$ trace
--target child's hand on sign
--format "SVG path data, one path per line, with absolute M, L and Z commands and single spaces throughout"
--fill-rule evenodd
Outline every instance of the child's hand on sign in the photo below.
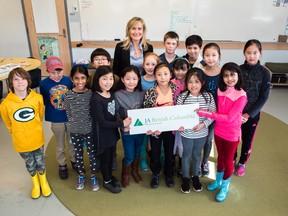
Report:
M 181 127 L 180 126 L 178 130 L 180 131 L 178 132 L 183 132 L 185 130 L 183 126 L 182 126 Z

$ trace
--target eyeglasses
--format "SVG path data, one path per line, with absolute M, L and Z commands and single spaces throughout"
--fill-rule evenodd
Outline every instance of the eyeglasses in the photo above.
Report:
M 100 62 L 108 61 L 108 59 L 106 58 L 94 58 L 93 61 L 99 62 L 102 61 Z

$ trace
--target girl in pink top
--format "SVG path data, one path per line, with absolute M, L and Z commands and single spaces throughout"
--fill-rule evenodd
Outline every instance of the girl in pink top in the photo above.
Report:
M 176 58 L 173 63 L 173 71 L 175 78 L 170 81 L 175 84 L 176 84 L 178 88 L 177 89 L 175 92 L 175 99 L 174 103 L 176 104 L 176 98 L 178 95 L 186 90 L 185 79 L 186 74 L 189 68 L 190 68 L 190 64 L 188 60 L 184 58 L 180 57 L 181 58 Z
M 216 120 L 214 133 L 218 156 L 217 160 L 218 164 L 216 176 L 216 180 L 207 186 L 207 190 L 212 191 L 216 190 L 218 187 L 222 187 L 216 197 L 216 201 L 221 202 L 225 200 L 229 190 L 229 186 L 234 168 L 234 164 L 233 160 L 234 154 L 240 141 L 242 120 L 242 111 L 247 102 L 246 92 L 242 88 L 241 68 L 235 63 L 227 63 L 222 67 L 219 81 L 218 96 L 218 103 L 217 108 L 218 112 L 211 113 L 200 109 L 196 111 L 199 116 L 204 116 Z

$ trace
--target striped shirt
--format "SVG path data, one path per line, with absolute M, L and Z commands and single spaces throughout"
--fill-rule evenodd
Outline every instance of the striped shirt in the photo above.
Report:
M 199 96 L 197 97 L 193 96 L 189 93 L 188 97 L 186 98 L 188 91 L 184 92 L 178 96 L 177 101 L 177 105 L 199 103 L 199 108 L 206 109 L 204 110 L 209 110 L 210 112 L 214 112 L 216 111 L 216 107 L 215 102 L 211 93 L 205 92 Z M 182 132 L 180 132 L 181 136 L 192 139 L 204 137 L 208 135 L 208 127 L 213 121 L 212 119 L 204 117 L 199 117 L 199 123 L 203 123 L 206 125 L 199 131 L 194 131 L 191 129 L 186 129 Z M 203 96 L 204 94 L 205 98 Z
M 77 134 L 86 134 L 92 131 L 92 122 L 90 112 L 90 99 L 92 94 L 91 90 L 88 89 L 87 91 L 79 93 L 72 90 L 71 90 L 64 95 L 64 99 L 65 103 L 64 104 L 68 120 L 67 127 L 69 132 Z

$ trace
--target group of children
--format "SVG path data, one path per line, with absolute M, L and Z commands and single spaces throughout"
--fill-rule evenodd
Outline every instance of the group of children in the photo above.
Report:
M 229 183 L 236 163 L 235 174 L 242 177 L 245 173 L 245 166 L 251 152 L 254 135 L 260 116 L 261 109 L 268 98 L 270 86 L 270 78 L 269 71 L 261 65 L 259 59 L 262 52 L 261 43 L 257 40 L 249 40 L 244 48 L 245 63 L 239 67 L 236 63 L 227 63 L 220 67 L 221 49 L 216 43 L 206 43 L 201 57 L 202 39 L 197 35 L 190 35 L 185 42 L 187 54 L 180 58 L 174 53 L 179 44 L 179 36 L 174 32 L 168 32 L 164 38 L 165 53 L 159 56 L 151 51 L 144 56 L 142 71 L 138 67 L 131 65 L 124 68 L 119 77 L 112 72 L 110 54 L 100 47 L 91 53 L 91 63 L 96 70 L 93 76 L 89 76 L 87 68 L 81 65 L 75 65 L 72 69 L 69 77 L 63 75 L 63 65 L 59 57 L 51 57 L 45 62 L 49 76 L 41 82 L 40 91 L 44 99 L 44 104 L 41 96 L 29 88 L 30 80 L 29 74 L 25 70 L 18 68 L 10 72 L 8 79 L 11 92 L 1 104 L 1 115 L 9 131 L 12 135 L 15 149 L 24 158 L 28 172 L 31 174 L 33 183 L 32 198 L 38 198 L 41 190 L 44 197 L 52 193 L 46 178 L 44 151 L 44 141 L 41 121 L 43 117 L 45 103 L 45 120 L 51 122 L 51 128 L 56 138 L 56 155 L 59 166 L 59 177 L 65 180 L 68 176 L 65 149 L 65 136 L 67 136 L 71 166 L 78 172 L 76 189 L 83 189 L 85 184 L 85 173 L 83 157 L 83 146 L 86 146 L 90 164 L 90 175 L 91 191 L 99 190 L 99 184 L 95 174 L 99 161 L 104 187 L 113 193 L 120 193 L 123 187 L 128 187 L 130 174 L 137 183 L 143 182 L 137 167 L 147 170 L 147 158 L 152 172 L 150 186 L 155 189 L 159 186 L 161 167 L 161 155 L 164 154 L 164 170 L 165 182 L 168 187 L 174 187 L 175 155 L 179 156 L 179 172 L 182 178 L 181 191 L 190 194 L 190 178 L 194 190 L 199 193 L 203 188 L 199 177 L 209 175 L 208 161 L 214 135 L 218 154 L 216 179 L 206 187 L 210 191 L 221 188 L 215 199 L 220 202 L 225 200 L 229 190 Z M 199 109 L 194 110 L 199 116 L 199 124 L 191 128 L 180 127 L 177 131 L 149 131 L 145 134 L 129 135 L 131 120 L 126 111 L 132 109 L 199 103 Z M 116 153 L 116 144 L 121 137 L 125 156 L 122 161 L 121 181 L 112 175 L 112 168 Z M 237 146 L 242 139 L 241 159 L 236 164 Z M 192 159 L 192 177 L 190 173 L 190 159 Z M 145 156 L 148 150 L 149 157 Z

